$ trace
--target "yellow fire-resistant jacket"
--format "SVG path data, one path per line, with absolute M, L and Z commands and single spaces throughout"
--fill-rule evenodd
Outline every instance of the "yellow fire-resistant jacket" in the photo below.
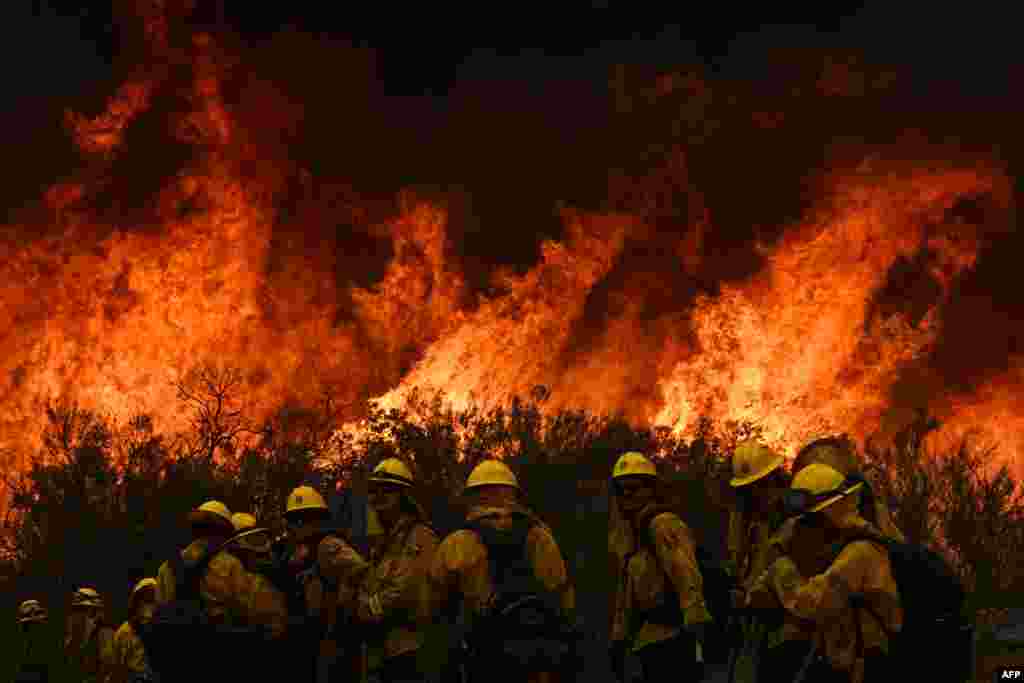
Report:
M 88 636 L 83 644 L 77 650 L 66 641 L 64 650 L 65 664 L 72 677 L 79 681 L 87 683 L 106 683 L 113 672 L 114 651 L 113 646 L 114 629 L 106 624 L 100 623 Z
M 778 530 L 779 525 L 774 520 L 755 517 L 733 508 L 730 512 L 728 543 L 729 558 L 734 569 L 737 582 L 742 588 L 747 588 L 781 554 L 776 545 L 771 542 L 773 536 Z
M 678 595 L 679 605 L 683 615 L 683 624 L 666 624 L 643 621 L 632 639 L 631 648 L 634 653 L 647 645 L 676 637 L 684 625 L 689 626 L 712 621 L 703 595 L 703 582 L 696 559 L 696 545 L 690 528 L 674 512 L 663 512 L 650 519 L 650 537 L 654 546 L 640 539 L 635 552 L 617 553 L 615 543 L 610 540 L 612 554 L 619 563 L 617 591 L 615 597 L 611 634 L 612 642 L 629 640 L 632 626 L 640 620 L 639 615 L 663 604 L 667 598 L 668 580 Z M 645 510 L 638 516 L 645 517 Z
M 851 595 L 862 595 L 889 631 L 896 631 L 902 626 L 902 610 L 887 551 L 879 544 L 866 539 L 847 544 L 822 573 L 805 578 L 791 557 L 781 557 L 759 578 L 750 594 L 751 604 L 765 604 L 777 599 L 788 612 L 799 619 L 813 624 L 814 636 L 819 648 L 834 668 L 850 673 L 852 683 L 863 682 L 864 653 L 877 649 L 885 651 L 889 648 L 885 631 L 868 609 L 851 607 Z M 880 532 L 858 515 L 854 514 L 842 522 L 841 540 L 865 532 L 881 536 Z M 857 627 L 859 619 L 863 640 L 863 652 L 857 649 Z
M 430 597 L 433 606 L 430 613 L 451 605 L 453 600 L 458 600 L 461 609 L 471 624 L 473 617 L 484 610 L 494 591 L 490 578 L 486 547 L 473 531 L 462 529 L 449 534 L 439 545 L 429 566 Z M 564 559 L 551 531 L 545 524 L 521 507 L 476 506 L 467 515 L 467 521 L 492 525 L 496 528 L 509 528 L 513 523 L 513 515 L 518 512 L 533 517 L 534 523 L 526 538 L 526 554 L 536 576 L 545 589 L 560 597 L 560 603 L 564 616 L 571 621 L 575 608 L 575 593 Z
M 287 604 L 282 593 L 274 587 L 265 576 L 246 570 L 240 560 L 226 550 L 220 550 L 210 561 L 200 581 L 200 593 L 211 623 L 238 626 L 262 626 L 267 628 L 274 637 L 282 636 L 288 619 Z M 166 562 L 159 569 L 157 577 L 157 603 L 162 604 L 175 599 L 175 576 L 170 564 Z M 209 541 L 202 538 L 189 545 L 182 553 L 186 563 L 194 561 L 209 547 Z
M 113 673 L 109 683 L 126 683 L 132 673 L 143 673 L 147 667 L 147 660 L 143 644 L 130 620 L 122 624 L 114 634 L 113 643 Z
M 407 513 L 372 548 L 370 554 L 370 568 L 359 588 L 357 614 L 358 621 L 367 626 L 368 666 L 372 669 L 380 665 L 383 660 L 418 650 L 422 646 L 424 638 L 423 626 L 431 621 L 428 575 L 430 563 L 438 545 L 438 538 L 433 530 L 415 517 Z

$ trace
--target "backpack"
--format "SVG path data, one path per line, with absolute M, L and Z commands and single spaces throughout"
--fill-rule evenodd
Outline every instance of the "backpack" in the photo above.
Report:
M 208 619 L 200 594 L 200 582 L 210 562 L 221 548 L 217 546 L 206 549 L 203 555 L 194 562 L 186 563 L 180 552 L 173 555 L 168 562 L 174 574 L 176 587 L 174 599 L 158 606 L 149 624 L 140 627 L 139 634 L 151 669 L 159 675 L 162 681 L 193 680 L 196 674 L 195 663 L 216 655 L 212 650 L 213 628 Z
M 727 626 L 732 606 L 731 592 L 735 585 L 735 579 L 721 561 L 717 560 L 702 544 L 696 544 L 695 557 L 702 580 L 705 604 L 714 621 L 705 630 L 705 641 L 702 645 L 704 660 L 709 663 L 724 662 L 729 655 L 729 641 Z M 681 626 L 684 622 L 684 616 L 679 606 L 679 597 L 674 585 L 666 573 L 664 601 L 660 605 L 643 616 L 647 620 Z M 654 543 L 651 533 L 651 523 L 655 517 L 667 511 L 683 519 L 672 506 L 655 506 L 641 517 L 638 524 L 644 531 L 643 542 L 652 547 Z
M 888 657 L 893 664 L 912 666 L 931 680 L 963 681 L 970 678 L 973 661 L 973 628 L 962 615 L 966 595 L 963 585 L 947 562 L 937 553 L 922 545 L 900 542 L 875 535 L 861 535 L 846 541 L 842 547 L 859 540 L 871 540 L 887 550 L 904 614 L 902 628 L 896 632 L 889 631 L 882 619 L 861 596 L 854 596 L 851 602 L 854 607 L 864 608 L 884 630 L 889 640 Z
M 484 611 L 473 619 L 471 631 L 465 640 L 474 659 L 493 671 L 496 661 L 523 671 L 555 671 L 576 666 L 573 629 L 563 615 L 557 597 L 545 588 L 535 575 L 526 553 L 527 536 L 536 523 L 525 514 L 517 513 L 511 529 L 500 529 L 478 522 L 467 523 L 463 528 L 474 532 L 487 549 L 487 557 L 494 594 Z

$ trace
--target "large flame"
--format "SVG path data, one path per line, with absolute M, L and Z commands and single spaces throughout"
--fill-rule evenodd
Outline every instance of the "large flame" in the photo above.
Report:
M 981 197 L 1004 219 L 1012 205 L 1007 175 L 995 163 L 870 163 L 837 171 L 813 209 L 758 247 L 760 264 L 751 275 L 729 279 L 696 295 L 678 293 L 680 305 L 652 315 L 648 305 L 652 290 L 671 300 L 673 285 L 631 263 L 630 246 L 647 235 L 644 216 L 562 209 L 563 237 L 543 242 L 539 261 L 519 273 L 499 271 L 488 294 L 475 296 L 450 252 L 450 218 L 443 205 L 404 192 L 393 210 L 382 212 L 335 202 L 306 170 L 293 174 L 311 195 L 294 220 L 350 222 L 352 234 L 324 243 L 281 224 L 286 161 L 268 151 L 224 98 L 227 62 L 212 39 L 202 36 L 193 43 L 189 87 L 167 112 L 155 112 L 158 97 L 181 86 L 176 70 L 151 70 L 120 87 L 99 116 L 68 115 L 69 131 L 88 161 L 79 173 L 45 192 L 46 220 L 7 227 L 0 253 L 0 449 L 15 469 L 38 447 L 45 404 L 60 397 L 122 420 L 139 411 L 155 415 L 158 428 L 173 431 L 187 426 L 173 383 L 202 361 L 241 366 L 248 414 L 257 421 L 291 402 L 304 402 L 330 390 L 354 421 L 373 397 L 384 407 L 400 405 L 415 387 L 440 388 L 457 407 L 492 406 L 544 384 L 551 390 L 546 409 L 579 408 L 688 432 L 701 416 L 760 424 L 768 441 L 789 452 L 814 434 L 844 431 L 862 440 L 900 428 L 909 409 L 930 409 L 945 425 L 936 437 L 949 439 L 980 429 L 1022 462 L 1021 358 L 969 391 L 946 391 L 932 379 L 922 399 L 901 400 L 914 376 L 930 376 L 930 362 L 959 279 L 975 266 L 981 247 L 980 225 L 955 218 L 958 204 Z M 145 116 L 167 117 L 174 141 L 192 152 L 152 199 L 159 226 L 135 225 L 100 211 L 98 197 L 117 185 L 118 162 Z M 696 209 L 688 229 L 663 242 L 675 250 L 657 256 L 681 274 L 696 273 L 719 226 L 713 213 Z M 360 284 L 337 276 L 347 238 L 387 246 L 391 258 L 373 285 Z M 895 273 L 910 264 L 935 287 L 928 297 L 904 293 Z M 152 18 L 146 25 L 155 51 L 168 55 L 166 25 Z M 587 312 L 596 300 L 604 303 L 600 325 Z

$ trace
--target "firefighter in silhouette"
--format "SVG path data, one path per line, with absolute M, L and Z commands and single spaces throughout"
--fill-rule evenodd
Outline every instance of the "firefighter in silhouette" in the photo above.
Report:
M 304 668 L 295 675 L 296 680 L 307 681 L 359 677 L 362 667 L 360 646 L 349 626 L 352 620 L 357 586 L 369 569 L 369 564 L 347 541 L 345 530 L 334 526 L 327 504 L 322 495 L 311 486 L 300 486 L 290 493 L 286 502 L 285 519 L 288 529 L 285 566 L 291 581 L 289 610 L 298 626 L 289 638 L 292 661 Z
M 574 627 L 575 593 L 562 553 L 550 529 L 519 501 L 519 483 L 511 470 L 499 460 L 485 460 L 475 467 L 467 479 L 464 491 L 469 503 L 465 526 L 448 535 L 439 545 L 431 563 L 429 577 L 435 612 L 452 624 L 460 620 L 466 632 L 457 657 L 463 674 L 473 683 L 492 680 L 534 682 L 574 679 L 578 666 Z
M 414 486 L 413 474 L 407 465 L 397 458 L 386 458 L 375 467 L 369 480 L 369 501 L 383 529 L 383 536 L 372 546 L 369 558 L 370 568 L 359 588 L 357 618 L 367 641 L 368 670 L 376 673 L 383 683 L 422 681 L 424 677 L 417 662 L 417 655 L 424 641 L 423 627 L 430 621 L 430 606 L 426 576 L 430 560 L 439 542 L 423 509 L 411 494 Z
M 48 624 L 48 612 L 38 600 L 26 600 L 20 604 L 17 613 L 17 621 L 22 639 L 21 651 L 14 683 L 46 683 L 50 678 L 51 663 L 54 652 L 53 642 L 47 630 Z
M 110 679 L 110 683 L 146 683 L 156 680 L 149 664 L 140 634 L 152 620 L 156 607 L 157 581 L 150 576 L 139 581 L 131 592 L 129 600 L 129 618 L 119 627 L 114 636 L 113 647 L 114 652 L 113 663 L 113 674 Z
M 113 644 L 114 630 L 108 623 L 105 616 L 105 607 L 103 599 L 97 591 L 90 587 L 83 587 L 72 593 L 71 608 L 64 644 L 65 661 L 70 679 L 87 683 L 104 683 L 113 670 Z
M 737 611 L 730 616 L 729 632 L 732 647 L 730 666 L 733 680 L 739 682 L 753 680 L 761 651 L 781 637 L 781 611 L 771 613 L 764 610 L 743 613 L 739 611 L 746 603 L 745 595 L 751 584 L 781 553 L 779 546 L 771 541 L 784 522 L 782 497 L 789 485 L 789 478 L 783 467 L 785 460 L 782 455 L 753 440 L 738 444 L 732 459 L 733 477 L 728 482 L 735 492 L 735 504 L 730 511 L 728 534 L 728 547 L 730 563 L 734 571 L 737 589 L 733 597 L 733 606 Z
M 695 539 L 690 529 L 659 495 L 659 476 L 653 463 L 641 453 L 629 452 L 617 459 L 612 472 L 613 495 L 609 550 L 616 567 L 617 589 L 615 593 L 611 633 L 611 655 L 614 671 L 621 682 L 632 676 L 631 662 L 638 663 L 643 681 L 699 681 L 703 675 L 701 644 L 712 619 L 705 602 L 702 578 L 697 561 Z
M 244 663 L 257 668 L 260 656 L 267 656 L 277 647 L 285 633 L 288 616 L 285 603 L 264 577 L 249 571 L 226 544 L 235 531 L 228 508 L 220 501 L 207 501 L 191 512 L 189 518 L 193 541 L 185 548 L 160 566 L 157 577 L 157 609 L 143 639 L 153 669 L 163 678 L 196 677 L 196 669 L 187 670 L 194 661 L 180 656 L 182 647 L 189 650 L 205 663 L 204 672 L 208 677 L 245 675 L 241 668 Z M 226 650 L 249 650 L 251 657 L 230 663 L 217 653 Z M 203 623 L 203 628 L 190 626 L 197 621 Z
M 810 499 L 792 535 L 782 543 L 787 553 L 773 562 L 752 585 L 747 598 L 751 607 L 779 607 L 811 628 L 811 646 L 796 639 L 789 640 L 767 653 L 761 675 L 766 680 L 795 680 L 852 683 L 882 679 L 891 675 L 882 653 L 888 649 L 888 632 L 898 631 L 902 624 L 902 609 L 888 554 L 885 548 L 872 540 L 851 540 L 866 534 L 879 538 L 885 535 L 859 514 L 861 482 L 849 479 L 836 469 L 819 462 L 803 467 L 794 477 L 791 488 Z M 826 569 L 814 574 L 802 572 L 787 551 L 802 544 L 822 544 L 834 549 Z M 865 607 L 854 606 L 853 596 L 863 596 L 867 602 Z

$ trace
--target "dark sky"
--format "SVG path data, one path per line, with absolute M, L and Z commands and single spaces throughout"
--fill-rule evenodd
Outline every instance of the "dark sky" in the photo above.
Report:
M 1011 63 L 1020 62 L 1019 40 L 1015 40 L 1012 2 L 949 3 L 836 3 L 804 4 L 787 11 L 777 2 L 754 9 L 728 3 L 715 15 L 716 3 L 701 3 L 695 13 L 688 4 L 673 8 L 661 3 L 638 3 L 626 1 L 483 4 L 454 4 L 460 9 L 446 8 L 444 3 L 396 3 L 395 10 L 373 15 L 362 9 L 340 14 L 335 3 L 301 0 L 284 3 L 253 3 L 246 0 L 223 0 L 225 19 L 241 33 L 254 37 L 266 35 L 285 24 L 364 42 L 381 49 L 381 72 L 389 90 L 396 93 L 443 92 L 456 78 L 491 72 L 497 57 L 525 52 L 524 58 L 501 60 L 504 70 L 529 78 L 551 73 L 603 77 L 605 62 L 638 60 L 660 62 L 695 55 L 730 71 L 744 72 L 756 67 L 758 53 L 767 45 L 857 46 L 886 61 L 910 64 L 941 77 L 962 80 L 966 87 L 999 88 Z M 1 28 L 4 64 L 17 65 L 5 91 L 5 110 L 22 97 L 70 89 L 87 80 L 104 76 L 105 62 L 117 45 L 112 12 L 101 3 L 82 3 L 75 0 L 36 0 L 3 4 Z M 552 64 L 541 56 L 546 54 L 568 57 Z

